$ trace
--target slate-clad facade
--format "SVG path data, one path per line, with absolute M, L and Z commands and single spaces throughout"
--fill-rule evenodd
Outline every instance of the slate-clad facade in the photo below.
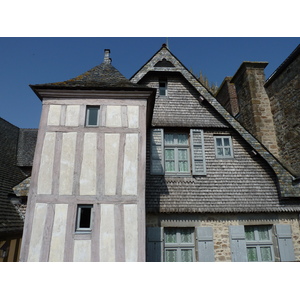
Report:
M 240 261 L 300 261 L 300 236 L 299 223 L 300 201 L 300 185 L 275 157 L 235 119 L 230 115 L 214 97 L 180 62 L 164 44 L 132 77 L 129 81 L 113 67 L 107 50 L 103 63 L 87 72 L 72 79 L 62 82 L 31 86 L 43 103 L 43 109 L 34 161 L 21 257 L 21 261 L 193 261 L 197 262 Z M 97 118 L 88 123 L 89 117 L 98 109 Z
M 299 197 L 299 186 L 293 185 L 293 178 L 267 150 L 218 104 L 212 95 L 197 81 L 168 49 L 164 46 L 130 79 L 136 83 L 141 83 L 159 89 L 162 79 L 167 87 L 167 91 L 162 95 L 157 92 L 152 122 L 152 132 L 183 134 L 188 135 L 189 167 L 189 174 L 182 172 L 168 172 L 169 159 L 167 140 L 169 136 L 157 143 L 158 138 L 148 131 L 146 191 L 147 225 L 147 261 L 264 261 L 290 261 L 299 260 L 299 222 L 298 213 L 300 208 Z M 199 175 L 193 173 L 193 130 L 203 131 L 204 147 L 205 172 Z M 231 157 L 218 157 L 216 140 L 222 137 L 231 141 Z M 158 159 L 161 159 L 162 173 L 152 170 L 153 159 L 158 165 Z M 174 155 L 174 164 L 178 163 L 179 159 Z

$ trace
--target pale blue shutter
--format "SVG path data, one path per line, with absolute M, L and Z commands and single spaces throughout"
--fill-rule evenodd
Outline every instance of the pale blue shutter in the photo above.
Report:
M 201 262 L 215 262 L 214 253 L 213 230 L 213 228 L 211 227 L 197 227 L 197 232 L 198 252 L 198 261 Z
M 240 225 L 236 225 L 238 226 L 229 226 L 230 240 L 231 247 L 232 261 L 235 262 L 243 262 L 247 261 L 247 254 L 245 236 L 244 226 Z
M 163 129 L 157 129 L 159 128 L 155 129 L 152 129 L 151 134 L 151 163 L 151 174 L 158 175 L 163 175 L 164 173 L 164 138 Z
M 163 228 L 161 227 L 147 227 L 146 238 L 147 238 L 146 253 L 146 261 L 149 262 L 159 262 L 163 261 Z
M 280 256 L 280 260 L 283 261 L 295 261 L 295 257 L 293 244 L 292 237 L 291 226 L 289 225 L 285 225 L 277 224 L 279 225 L 275 225 L 276 229 L 278 245 Z
M 191 144 L 192 162 L 192 174 L 195 175 L 205 175 L 206 173 L 205 153 L 204 146 L 204 139 L 203 130 L 199 129 L 190 129 Z

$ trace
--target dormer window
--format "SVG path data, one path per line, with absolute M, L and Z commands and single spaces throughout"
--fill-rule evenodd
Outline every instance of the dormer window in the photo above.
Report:
M 167 81 L 165 80 L 159 80 L 159 96 L 167 96 Z

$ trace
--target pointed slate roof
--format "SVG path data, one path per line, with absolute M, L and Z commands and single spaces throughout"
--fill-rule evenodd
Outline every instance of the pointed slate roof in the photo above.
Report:
M 243 138 L 271 167 L 274 171 L 278 179 L 281 195 L 283 198 L 296 197 L 300 197 L 300 184 L 292 175 L 270 152 L 233 117 L 225 109 L 214 97 L 200 82 L 170 51 L 164 43 L 159 51 L 158 51 L 130 78 L 131 82 L 136 83 L 140 83 L 147 73 L 152 72 L 157 72 L 161 71 L 166 72 L 178 72 L 200 93 L 199 102 L 205 102 L 225 119 L 230 126 L 240 134 Z
M 51 83 L 30 85 L 30 86 L 41 100 L 41 97 L 38 91 L 40 89 L 87 89 L 108 90 L 115 89 L 138 90 L 142 90 L 144 89 L 149 90 L 149 87 L 144 87 L 140 85 L 133 83 L 121 74 L 116 68 L 111 65 L 111 60 L 109 56 L 110 50 L 105 48 L 104 62 L 89 70 L 84 73 L 73 78 L 65 81 Z

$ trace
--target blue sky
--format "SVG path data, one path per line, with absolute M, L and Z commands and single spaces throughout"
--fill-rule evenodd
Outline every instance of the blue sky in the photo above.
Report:
M 298 37 L 243 38 L 189 37 L 156 37 L 128 37 L 124 38 L 92 37 L 77 38 L 49 37 L 42 38 L 34 37 L 1 37 L 0 42 L 0 80 L 1 84 L 0 93 L 0 117 L 21 128 L 38 128 L 41 109 L 41 102 L 30 88 L 29 84 L 47 83 L 66 80 L 74 77 L 103 62 L 104 49 L 109 48 L 111 52 L 112 63 L 125 77 L 129 78 L 154 55 L 167 40 L 171 51 L 186 67 L 197 75 L 200 71 L 207 76 L 210 82 L 220 85 L 226 76 L 233 76 L 236 71 L 243 61 L 266 61 L 270 64 L 265 68 L 266 79 L 273 72 L 296 47 L 300 41 Z

